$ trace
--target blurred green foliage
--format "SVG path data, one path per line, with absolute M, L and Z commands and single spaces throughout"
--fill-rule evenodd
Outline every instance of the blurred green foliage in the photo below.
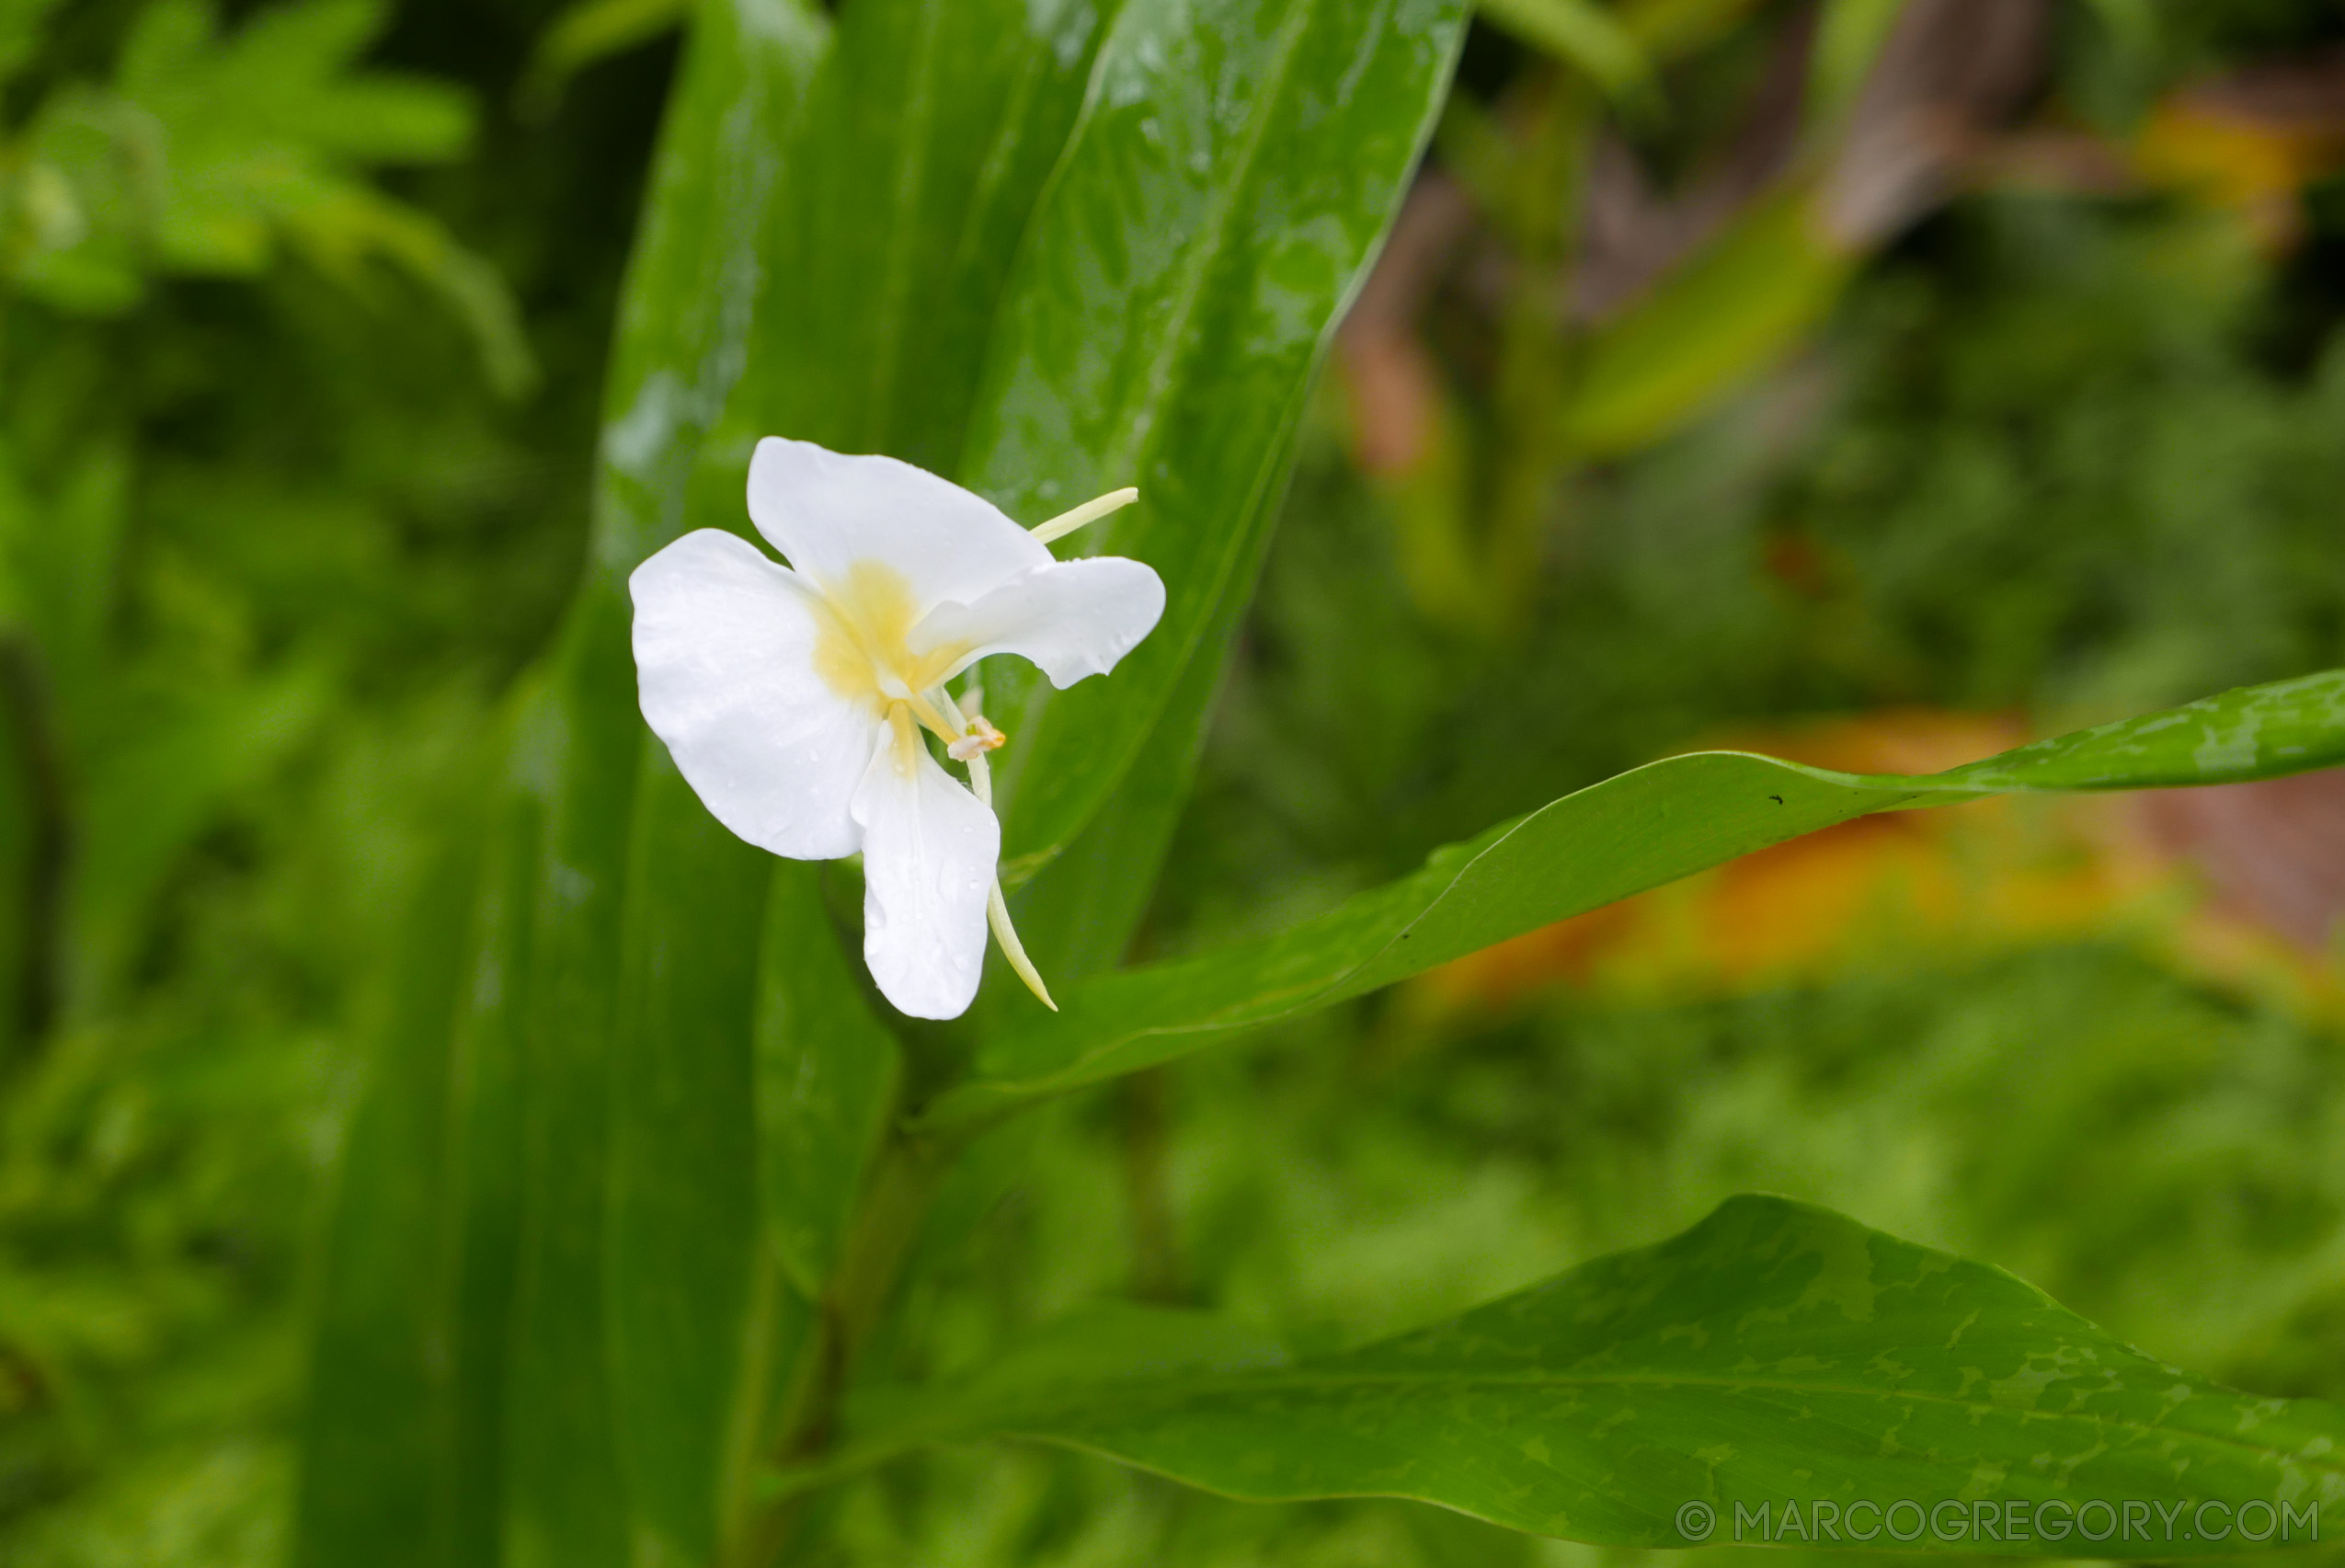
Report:
M 0 647 L 12 818 L 30 828 L 5 848 L 11 962 L 0 985 L 0 1556 L 37 1562 L 265 1562 L 282 1529 L 305 1249 L 339 1134 L 374 957 L 504 684 L 546 636 L 576 562 L 595 384 L 630 220 L 623 198 L 657 113 L 658 62 L 578 106 L 608 128 L 555 154 L 477 120 L 541 23 L 543 8 L 315 4 L 236 11 L 163 3 L 7 8 L 6 294 L 0 302 Z M 454 32 L 471 80 L 417 72 Z M 395 193 L 373 169 L 430 166 Z
M 7 946 L 31 955 L 0 987 L 0 1562 L 48 1564 L 265 1562 L 282 1530 L 307 1256 L 389 926 L 510 675 L 540 649 L 576 574 L 601 355 L 669 56 L 665 44 L 570 72 L 551 0 L 44 6 L 0 4 L 6 103 L 0 240 L 0 647 L 12 767 Z M 2334 347 L 2345 202 L 2334 182 L 2308 194 L 2309 233 L 2291 258 L 2258 253 L 2236 223 L 2174 198 L 1991 193 L 1961 200 L 1872 259 L 1804 354 L 1648 452 L 1568 473 L 1517 637 L 1471 638 L 1420 613 L 1397 555 L 1392 498 L 1352 470 L 1331 400 L 1319 418 L 1143 947 L 1161 954 L 1287 923 L 1501 818 L 1735 722 L 1912 702 L 2088 720 L 2345 660 L 2336 496 L 2345 492 L 2345 347 Z M 2333 1030 L 2282 1002 L 2214 990 L 2115 940 L 1961 962 L 1888 947 L 1833 982 L 1733 1001 L 1550 999 L 1516 1015 L 1427 1035 L 1378 998 L 1053 1111 L 970 1173 L 959 1206 L 990 1217 L 924 1284 L 887 1357 L 900 1372 L 962 1370 L 1014 1332 L 1086 1300 L 1129 1292 L 1210 1305 L 1312 1350 L 1407 1326 L 1691 1221 L 1728 1191 L 1768 1187 L 2012 1269 L 2145 1348 L 2260 1391 L 2345 1397 L 2345 1195 L 2331 1150 L 2345 1105 Z M 1244 1509 L 1072 1457 L 981 1451 L 893 1469 L 835 1501 L 830 1560 L 873 1563 L 1574 1564 L 1591 1553 L 1393 1504 Z M 2345 20 L 2316 0 L 2133 6 L 2063 10 L 2051 103 L 2086 122 L 2122 128 L 2193 72 L 2334 44 Z M 1469 73 L 1503 79 L 1530 66 L 1495 36 L 1478 40 Z M 1685 69 L 1738 70 L 1731 37 Z

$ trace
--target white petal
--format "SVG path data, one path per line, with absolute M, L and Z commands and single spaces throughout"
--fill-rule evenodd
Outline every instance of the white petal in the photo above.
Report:
M 1165 591 L 1160 577 L 1144 563 L 1120 557 L 1092 557 L 1048 565 L 1018 577 L 972 603 L 947 603 L 932 611 L 913 631 L 909 640 L 916 654 L 953 645 L 968 650 L 955 660 L 956 668 L 992 653 L 1009 652 L 1034 661 L 1058 688 L 1108 670 L 1152 630 L 1164 610 Z
M 875 729 L 885 729 L 874 706 L 841 698 L 815 671 L 817 624 L 806 584 L 745 541 L 715 529 L 687 534 L 644 561 L 629 578 L 635 612 L 632 634 L 642 711 L 702 801 L 725 826 L 745 840 L 779 855 L 802 859 L 835 858 L 855 853 L 863 838 L 849 808 L 870 757 Z
M 897 1009 L 911 1016 L 940 1019 L 956 1017 L 971 1004 L 981 976 L 987 935 L 986 907 L 999 856 L 1000 827 L 991 811 L 940 768 L 906 719 L 883 732 L 854 799 L 854 814 L 864 833 L 865 959 L 879 990 Z
M 991 504 L 943 478 L 890 457 L 840 455 L 814 444 L 769 437 L 758 442 L 749 475 L 749 510 L 757 527 L 799 571 L 828 586 L 842 584 L 858 561 L 877 560 L 904 576 L 921 612 L 945 601 L 970 602 L 1019 573 L 1052 563 L 1049 550 Z

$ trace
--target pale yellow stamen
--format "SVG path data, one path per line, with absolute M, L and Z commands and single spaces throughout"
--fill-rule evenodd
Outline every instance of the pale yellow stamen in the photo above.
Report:
M 980 712 L 970 715 L 967 723 L 964 735 L 947 746 L 948 755 L 957 761 L 968 762 L 1006 745 L 1007 737 L 989 724 Z
M 1045 1006 L 1055 1012 L 1058 1010 L 1040 975 L 1027 955 L 1011 920 L 998 875 L 990 884 L 988 898 L 988 921 L 993 934 L 1012 970 Z M 967 758 L 955 758 L 967 763 L 972 790 L 981 803 L 990 808 L 992 802 L 989 765 L 984 752 L 992 747 L 984 747 Z M 974 736 L 976 725 L 984 724 L 981 715 L 975 721 L 965 719 L 949 693 L 940 688 L 933 695 L 956 729 Z M 1003 739 L 989 725 L 983 725 L 986 732 Z
M 1035 538 L 1046 544 L 1138 500 L 1139 493 L 1136 487 L 1126 487 L 1106 494 L 1034 527 L 1030 532 Z

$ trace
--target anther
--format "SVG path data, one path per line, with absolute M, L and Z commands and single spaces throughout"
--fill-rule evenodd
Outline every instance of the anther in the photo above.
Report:
M 996 728 L 980 714 L 969 715 L 965 735 L 948 745 L 947 753 L 953 760 L 967 762 L 986 753 L 1001 749 L 1006 743 L 1007 736 Z

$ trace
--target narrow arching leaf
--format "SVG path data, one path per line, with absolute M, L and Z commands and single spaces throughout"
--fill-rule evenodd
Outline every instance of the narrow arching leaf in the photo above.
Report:
M 479 866 L 478 823 L 461 823 L 442 850 L 407 921 L 390 970 L 392 986 L 349 1134 L 314 1337 L 314 1367 L 302 1437 L 307 1458 L 295 1506 L 292 1561 L 300 1564 L 397 1564 L 427 1559 L 452 1560 L 443 1456 L 452 1391 L 444 1344 L 450 1281 L 445 1265 L 452 1214 L 462 1209 L 448 1146 L 455 1086 L 449 1041 L 463 1002 Z
M 1523 933 L 1817 829 L 1882 809 L 1945 803 L 2013 790 L 2098 790 L 2235 782 L 2345 762 L 2345 670 L 2222 694 L 2170 711 L 2039 743 L 1936 776 L 1848 775 L 1761 757 L 1719 751 L 1671 758 L 1610 779 L 1436 854 L 1417 875 L 1358 896 L 1322 916 L 1263 941 L 1099 978 L 1067 990 L 1060 1011 L 990 1042 L 978 1081 L 946 1096 L 933 1113 L 944 1120 L 982 1116 L 1025 1097 L 1121 1074 L 1187 1053 L 1241 1028 L 1327 1006 Z
M 610 601 L 587 600 L 574 615 L 543 702 L 530 713 L 518 742 L 517 772 L 543 827 L 537 858 L 522 1165 L 525 1219 L 511 1327 L 503 1505 L 504 1540 L 517 1568 L 626 1562 L 627 1515 L 605 1367 L 604 1237 L 612 1054 L 628 820 L 639 746 L 636 729 L 597 695 L 626 673 L 624 624 Z
M 1143 558 L 1162 575 L 1170 597 L 1162 623 L 1112 676 L 1053 693 L 1018 669 L 988 670 L 989 703 L 1013 742 L 1002 754 L 1005 856 L 1047 858 L 1065 845 L 1115 788 L 1151 738 L 1180 751 L 1187 720 L 1157 728 L 1191 661 L 1220 647 L 1248 597 L 1284 479 L 1290 426 L 1329 331 L 1390 221 L 1439 103 L 1464 22 L 1460 0 L 1129 0 L 1102 47 L 1084 114 L 1030 229 L 997 326 L 961 476 L 1018 517 L 1036 521 L 1113 487 L 1138 485 L 1142 503 L 1073 537 L 1070 550 Z
M 501 1562 L 502 1487 L 507 1417 L 506 1360 L 522 1230 L 522 1139 L 526 1030 L 533 1010 L 535 907 L 543 824 L 538 801 L 525 791 L 504 793 L 481 867 L 465 991 L 454 1022 L 448 1095 L 444 1265 L 450 1271 L 440 1307 L 444 1354 L 435 1359 L 448 1387 L 434 1452 L 439 1472 L 435 1560 L 457 1568 Z
M 556 658 L 541 762 L 547 817 L 530 1084 L 528 1229 L 514 1320 L 506 1518 L 509 1552 L 517 1568 L 582 1568 L 635 1562 L 640 1543 L 706 1540 L 714 1531 L 723 1447 L 710 1432 L 681 1448 L 672 1440 L 685 1407 L 723 1427 L 737 1390 L 709 1391 L 725 1372 L 663 1353 L 675 1337 L 724 1336 L 713 1354 L 749 1356 L 739 1326 L 756 1286 L 671 1297 L 691 1322 L 648 1321 L 623 1270 L 657 1220 L 658 1196 L 640 1176 L 661 1162 L 681 1099 L 691 1100 L 727 1070 L 725 1060 L 692 1064 L 701 1073 L 657 1102 L 615 1092 L 658 1071 L 639 1052 L 646 1042 L 619 1033 L 623 949 L 637 955 L 632 1004 L 645 1006 L 643 958 L 693 939 L 661 923 L 675 897 L 663 884 L 631 909 L 628 870 L 642 864 L 635 832 L 673 828 L 678 802 L 637 803 L 634 787 L 646 740 L 635 709 L 623 576 L 647 551 L 685 530 L 697 456 L 743 372 L 739 336 L 766 282 L 760 245 L 783 186 L 782 151 L 829 37 L 818 17 L 795 0 L 735 0 L 701 6 L 683 81 L 663 134 L 644 231 L 629 278 L 609 389 L 591 566 Z M 738 1215 L 730 1235 L 690 1238 L 745 1260 Z M 646 1383 L 680 1369 L 700 1379 L 691 1387 L 647 1392 Z M 671 1448 L 647 1450 L 627 1421 L 657 1425 Z M 695 1467 L 706 1479 L 700 1509 L 690 1502 Z M 704 1250 L 692 1262 L 721 1275 Z M 742 941 L 755 942 L 754 905 Z M 746 1039 L 734 1057 L 746 1077 Z M 739 918 L 719 899 L 716 918 Z
M 640 1319 L 611 1309 L 609 1234 L 615 1213 L 639 1237 L 653 1194 L 638 1179 L 610 1202 L 614 1147 L 636 1173 L 646 1132 L 670 1101 L 646 1099 L 646 1123 L 613 1127 L 614 1067 L 654 1078 L 614 1040 L 641 725 L 635 712 L 623 577 L 641 544 L 680 532 L 696 451 L 740 372 L 738 334 L 759 284 L 761 213 L 777 187 L 777 152 L 826 33 L 818 15 L 793 0 L 715 0 L 704 6 L 653 177 L 649 218 L 630 274 L 610 395 L 594 569 L 516 727 L 499 818 L 507 840 L 482 872 L 494 895 L 476 921 L 426 915 L 437 941 L 472 944 L 455 969 L 473 978 L 469 1011 L 398 1030 L 385 1081 L 435 1088 L 447 1124 L 430 1143 L 390 1111 L 366 1113 L 345 1165 L 346 1201 L 319 1339 L 298 1551 L 309 1562 L 492 1562 L 582 1568 L 631 1562 L 642 1534 L 631 1494 L 666 1503 L 668 1475 L 622 1449 L 611 1372 L 613 1330 Z M 350 1326 L 406 1322 L 423 1359 L 404 1384 L 392 1377 L 402 1340 Z M 661 992 L 639 961 L 630 1007 L 656 1013 Z M 364 1192 L 411 1195 L 364 1208 Z M 421 1398 L 429 1420 L 402 1417 Z
M 2328 671 L 2260 686 L 2237 689 L 2171 710 L 2126 719 L 2017 749 L 1947 773 L 1946 785 L 1984 791 L 2111 790 L 2182 786 L 2266 778 L 2345 763 L 2345 671 Z
M 1849 277 L 1858 258 L 1825 235 L 1810 191 L 1793 188 L 1751 206 L 1727 232 L 1656 285 L 1644 298 L 1595 332 L 1585 349 L 1585 361 L 1559 433 L 1582 451 L 1599 455 L 1620 454 L 1648 445 L 1770 363 L 1824 315 Z
M 1636 39 L 1607 8 L 1593 0 L 1478 0 L 1481 14 L 1507 31 L 1582 70 L 1610 96 L 1630 100 L 1651 93 L 1654 86 L 1652 66 Z
M 614 1425 L 630 1488 L 639 1554 L 650 1541 L 659 1558 L 685 1562 L 711 1560 L 723 1529 L 719 1485 L 737 1400 L 762 1409 L 771 1391 L 742 1389 L 761 1252 L 749 1027 L 757 1006 L 760 934 L 770 857 L 733 836 L 702 807 L 662 749 L 648 747 L 635 796 L 614 1045 L 608 1195 L 609 1302 Z
M 2156 1559 L 2241 1551 L 2238 1527 L 2274 1544 L 2330 1538 L 2345 1524 L 2345 1411 L 2319 1402 L 2255 1398 L 2210 1384 L 2130 1348 L 2002 1270 L 1900 1241 L 1838 1215 L 1783 1198 L 1742 1196 L 1672 1242 L 1601 1259 L 1447 1322 L 1344 1355 L 1275 1365 L 1228 1335 L 1191 1322 L 1086 1322 L 947 1404 L 866 1439 L 865 1457 L 921 1440 L 1008 1434 L 1083 1448 L 1230 1496 L 1264 1502 L 1378 1494 L 1432 1502 L 1522 1530 L 1609 1545 L 1678 1548 L 1710 1541 Z

